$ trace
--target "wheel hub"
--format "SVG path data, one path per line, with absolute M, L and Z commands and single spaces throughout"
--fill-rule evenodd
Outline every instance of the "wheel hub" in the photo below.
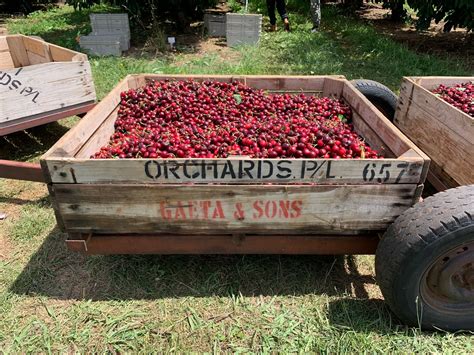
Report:
M 423 279 L 420 291 L 425 301 L 431 304 L 443 307 L 468 308 L 474 307 L 474 242 L 470 242 L 446 253 L 436 260 L 428 269 Z

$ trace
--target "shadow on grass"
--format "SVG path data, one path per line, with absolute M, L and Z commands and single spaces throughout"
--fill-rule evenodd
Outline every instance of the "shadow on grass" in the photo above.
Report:
M 64 242 L 65 236 L 55 228 L 32 257 L 12 286 L 11 291 L 17 294 L 30 295 L 42 295 L 58 299 L 118 300 L 152 299 L 186 297 L 228 296 L 241 294 L 245 296 L 262 295 L 266 296 L 320 294 L 339 296 L 350 294 L 355 290 L 355 295 L 360 298 L 369 297 L 363 285 L 376 283 L 372 276 L 359 274 L 352 256 L 329 257 L 317 256 L 293 256 L 273 255 L 217 256 L 213 255 L 137 256 L 126 255 L 120 256 L 86 256 L 68 251 Z
M 388 307 L 382 299 L 341 298 L 329 303 L 328 312 L 328 321 L 335 327 L 358 332 L 370 332 L 375 331 L 383 334 L 388 333 L 392 333 L 396 330 L 395 326 L 405 327 L 388 311 Z
M 2 137 L 0 137 L 0 159 L 21 160 L 26 160 L 34 156 L 44 153 L 70 129 L 56 122 L 48 124 L 13 133 Z

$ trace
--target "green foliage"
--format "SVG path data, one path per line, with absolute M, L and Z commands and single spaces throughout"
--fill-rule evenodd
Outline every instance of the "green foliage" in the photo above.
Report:
M 177 21 L 181 25 L 189 19 L 198 17 L 202 17 L 203 10 L 216 5 L 217 0 L 101 0 L 67 0 L 67 3 L 71 5 L 76 9 L 82 9 L 91 7 L 94 3 L 104 3 L 120 7 L 123 10 L 127 11 L 133 20 L 143 24 L 149 24 L 154 22 L 159 19 L 170 17 Z
M 392 9 L 392 16 L 396 19 L 402 18 L 407 12 L 402 8 L 405 3 L 416 12 L 418 18 L 417 23 L 417 28 L 423 30 L 428 28 L 432 20 L 439 22 L 443 20 L 446 22 L 444 28 L 447 32 L 454 28 L 458 27 L 465 28 L 470 31 L 474 30 L 474 0 L 433 0 L 429 1 L 423 0 L 373 0 L 376 2 L 383 2 L 385 7 Z
M 3 2 L 0 0 L 0 6 L 8 12 L 13 13 L 20 12 L 28 14 L 39 8 L 43 8 L 56 2 L 53 0 L 7 0 Z

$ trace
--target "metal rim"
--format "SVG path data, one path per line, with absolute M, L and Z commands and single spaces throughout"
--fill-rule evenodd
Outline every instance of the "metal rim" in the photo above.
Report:
M 464 312 L 468 310 L 474 310 L 474 241 L 472 241 L 452 249 L 439 257 L 427 268 L 421 280 L 420 291 L 421 296 L 424 302 L 433 308 L 454 312 Z

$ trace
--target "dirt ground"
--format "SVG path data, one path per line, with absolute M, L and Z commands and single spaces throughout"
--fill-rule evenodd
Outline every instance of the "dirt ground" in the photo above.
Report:
M 366 3 L 362 9 L 357 12 L 357 15 L 363 20 L 370 23 L 379 31 L 390 37 L 396 41 L 406 45 L 417 52 L 452 57 L 456 60 L 464 60 L 474 71 L 474 33 L 469 33 L 463 29 L 456 29 L 448 33 L 443 32 L 443 21 L 437 24 L 433 23 L 427 31 L 416 31 L 415 23 L 395 23 L 389 19 L 390 10 L 385 9 L 379 4 Z

